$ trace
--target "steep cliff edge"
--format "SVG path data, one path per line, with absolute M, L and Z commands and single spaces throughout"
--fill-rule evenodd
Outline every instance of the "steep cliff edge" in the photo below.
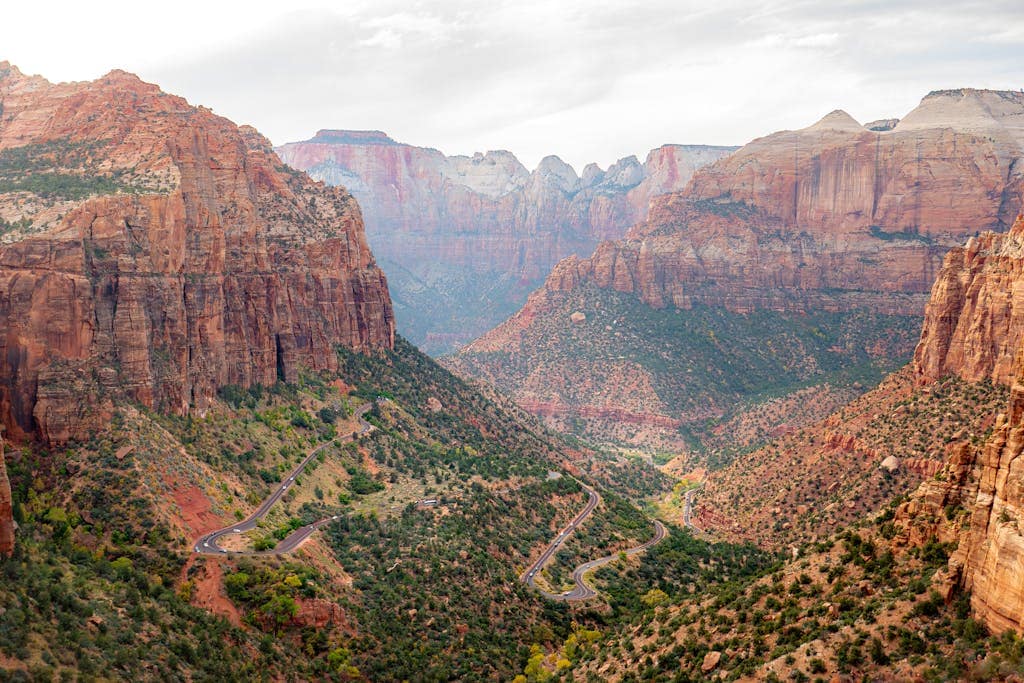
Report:
M 1006 412 L 998 417 L 990 436 L 981 444 L 962 442 L 952 447 L 950 459 L 941 476 L 924 484 L 912 500 L 902 506 L 898 519 L 907 525 L 909 543 L 935 536 L 958 547 L 950 559 L 951 577 L 971 591 L 972 608 L 993 631 L 1024 630 L 1024 453 L 1024 347 L 1021 336 L 1021 290 L 1024 286 L 1024 217 L 1020 217 L 1006 235 L 983 234 L 949 255 L 932 294 L 920 344 L 915 355 L 915 371 L 922 382 L 943 374 L 955 374 L 971 380 L 987 379 L 1012 385 Z
M 531 295 L 523 308 L 499 326 L 460 350 L 449 365 L 465 373 L 507 387 L 524 406 L 535 401 L 523 391 L 522 376 L 544 386 L 547 369 L 561 367 L 544 349 L 542 330 L 564 326 L 564 302 L 571 300 L 580 311 L 589 312 L 597 303 L 579 300 L 583 292 L 612 291 L 636 298 L 636 317 L 648 316 L 639 307 L 682 312 L 708 307 L 746 317 L 760 310 L 796 315 L 820 312 L 844 314 L 863 309 L 904 319 L 916 338 L 918 320 L 946 252 L 981 231 L 1007 229 L 1021 204 L 1024 183 L 1024 95 L 1012 92 L 960 90 L 931 93 L 909 115 L 885 130 L 867 130 L 841 110 L 802 130 L 779 132 L 753 141 L 738 151 L 697 171 L 685 189 L 653 198 L 648 217 L 622 239 L 601 243 L 590 258 L 568 257 L 555 266 L 543 287 Z M 599 370 L 577 369 L 576 383 L 597 387 L 589 396 L 563 394 L 545 399 L 545 410 L 587 418 L 595 408 L 614 409 L 600 393 Z M 614 324 L 603 342 L 591 340 L 595 346 L 614 345 Z M 663 405 L 659 395 L 650 394 L 642 401 L 651 406 Z M 903 346 L 894 358 L 908 357 L 911 346 Z M 735 345 L 754 345 L 756 340 L 733 339 Z M 687 416 L 671 412 L 662 417 L 685 420 Z M 865 336 L 858 341 L 871 348 L 873 340 Z
M 94 82 L 53 85 L 2 62 L 0 66 L 0 224 L 3 234 L 0 249 L 0 417 L 14 438 L 37 436 L 53 444 L 80 437 L 105 420 L 113 398 L 122 397 L 178 414 L 205 410 L 221 386 L 272 384 L 279 378 L 294 380 L 302 369 L 336 369 L 336 344 L 363 350 L 392 347 L 395 325 L 385 279 L 366 244 L 359 207 L 346 191 L 321 185 L 282 165 L 267 141 L 252 128 L 242 127 L 116 70 Z
M 333 185 L 346 185 L 363 207 L 368 238 L 389 278 L 402 331 L 416 344 L 433 353 L 446 352 L 490 329 L 525 302 L 527 293 L 539 284 L 558 260 L 571 254 L 589 255 L 600 241 L 621 237 L 630 226 L 643 219 L 653 196 L 683 188 L 697 170 L 736 149 L 727 147 L 667 145 L 651 151 L 643 164 L 630 156 L 603 170 L 591 163 L 579 177 L 574 169 L 555 156 L 546 157 L 531 174 L 510 152 L 494 151 L 473 156 L 445 156 L 440 151 L 397 143 L 382 132 L 322 130 L 309 141 L 285 144 L 277 150 L 285 162 Z
M 935 283 L 926 311 L 921 341 L 915 352 L 915 369 L 922 380 L 934 379 L 951 372 L 972 381 L 988 378 L 998 383 L 1011 384 L 1019 372 L 1019 353 L 1024 339 L 1024 222 L 1019 219 L 1007 234 L 986 233 L 970 239 L 965 246 L 955 248 L 949 253 Z

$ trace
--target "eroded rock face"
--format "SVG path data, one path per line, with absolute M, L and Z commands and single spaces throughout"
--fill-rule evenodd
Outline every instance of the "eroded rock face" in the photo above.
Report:
M 491 328 L 524 302 L 527 293 L 539 284 L 558 260 L 571 254 L 589 255 L 600 241 L 621 237 L 627 228 L 645 217 L 651 197 L 684 187 L 696 170 L 736 149 L 725 147 L 668 145 L 651 151 L 643 165 L 634 157 L 624 158 L 605 171 L 591 164 L 579 178 L 573 168 L 555 156 L 546 157 L 532 174 L 508 151 L 447 158 L 436 150 L 399 144 L 380 132 L 322 131 L 309 141 L 284 145 L 278 151 L 287 163 L 329 183 L 348 186 L 363 207 L 369 240 L 389 275 L 404 333 L 429 352 L 445 352 Z
M 11 490 L 4 458 L 4 441 L 0 437 L 0 556 L 9 556 L 14 550 L 14 528 Z
M 812 307 L 840 310 L 867 305 L 886 311 L 918 314 L 947 250 L 980 231 L 1008 229 L 1021 203 L 1024 182 L 1024 97 L 1021 93 L 965 90 L 934 93 L 889 130 L 869 131 L 839 110 L 806 129 L 781 132 L 753 141 L 735 153 L 698 171 L 687 188 L 653 200 L 647 221 L 631 229 L 625 239 L 600 245 L 591 258 L 563 260 L 545 285 L 558 291 L 574 287 L 584 280 L 638 295 L 647 305 L 689 307 L 699 302 L 743 312 L 759 308 L 797 310 Z
M 39 77 L 26 78 L 8 63 L 0 63 L 0 171 L 17 171 L 0 177 L 0 217 L 8 227 L 0 253 L 0 417 L 15 437 L 37 436 L 52 444 L 83 436 L 108 418 L 112 399 L 121 396 L 178 414 L 205 410 L 220 387 L 294 380 L 302 369 L 333 369 L 337 344 L 365 351 L 393 345 L 394 321 L 386 281 L 366 244 L 359 207 L 346 191 L 321 185 L 283 165 L 262 136 L 118 71 L 94 82 L 51 85 Z
M 924 483 L 911 499 L 899 508 L 896 521 L 905 527 L 904 541 L 913 545 L 922 545 L 931 539 L 954 544 L 956 548 L 950 559 L 947 581 L 971 591 L 971 604 L 976 616 L 995 632 L 1024 629 L 1024 499 L 1021 483 L 1024 479 L 1024 387 L 1018 383 L 1012 388 L 1008 414 L 1000 415 L 990 438 L 983 445 L 975 446 L 965 442 L 956 444 L 950 449 L 950 457 L 941 475 Z M 948 510 L 960 511 L 951 517 Z
M 806 129 L 770 134 L 697 171 L 685 189 L 654 197 L 646 220 L 630 229 L 624 238 L 602 243 L 589 258 L 567 257 L 555 266 L 542 288 L 531 294 L 524 308 L 462 349 L 451 367 L 500 384 L 512 369 L 535 378 L 538 385 L 549 387 L 548 370 L 558 365 L 550 358 L 534 358 L 522 350 L 568 295 L 598 289 L 631 294 L 649 308 L 686 310 L 705 305 L 739 314 L 768 310 L 789 313 L 871 311 L 909 318 L 920 317 L 946 252 L 982 230 L 1007 230 L 1020 207 L 1024 182 L 1024 97 L 1021 93 L 967 90 L 932 93 L 906 117 L 883 130 L 868 130 L 839 110 Z M 583 407 L 564 397 L 559 403 L 568 411 L 588 409 L 596 400 Z M 996 282 L 988 296 L 1014 298 L 1013 291 L 998 294 Z M 956 274 L 947 274 L 950 289 L 956 286 Z M 993 329 L 989 337 L 1014 335 Z M 983 347 L 966 352 L 983 355 L 990 352 Z M 525 398 L 517 385 L 517 400 Z
M 986 378 L 1005 384 L 1011 384 L 1019 369 L 1018 355 L 1024 339 L 1024 218 L 1019 217 L 1011 230 L 1003 235 L 988 233 L 970 239 L 965 246 L 953 249 L 947 257 L 935 284 L 927 307 L 921 341 L 915 352 L 915 367 L 922 380 L 934 379 L 951 372 L 974 382 Z
M 971 592 L 972 605 L 978 617 L 993 631 L 1024 630 L 1024 389 L 1024 361 L 1018 293 L 1024 283 L 1024 219 L 1020 218 L 1006 235 L 985 234 L 971 240 L 966 247 L 951 252 L 933 290 L 921 342 L 915 356 L 915 371 L 922 382 L 950 372 L 969 380 L 987 379 L 1012 385 L 1006 413 L 999 416 L 988 440 L 977 446 L 964 442 L 953 445 L 943 475 L 924 484 L 911 500 L 900 508 L 897 520 L 906 525 L 907 542 L 920 544 L 932 537 L 958 546 L 950 560 L 951 576 Z M 949 515 L 948 510 L 962 510 L 961 514 Z

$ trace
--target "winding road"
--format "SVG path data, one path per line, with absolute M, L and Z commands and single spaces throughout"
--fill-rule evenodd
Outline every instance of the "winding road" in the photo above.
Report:
M 564 601 L 581 601 L 597 597 L 598 593 L 586 583 L 585 575 L 591 571 L 611 562 L 618 558 L 619 553 L 589 561 L 578 566 L 573 572 L 572 577 L 575 585 L 572 590 L 560 593 L 553 593 L 538 587 L 535 582 L 536 576 L 551 559 L 564 542 L 593 511 L 601 501 L 600 495 L 592 488 L 580 482 L 581 487 L 589 494 L 588 502 L 583 509 L 559 534 L 520 578 L 522 582 L 536 590 L 548 599 Z M 667 534 L 666 528 L 660 521 L 654 520 L 655 536 L 649 541 L 639 546 L 624 551 L 628 557 L 646 550 L 663 540 Z
M 279 555 L 291 552 L 304 542 L 315 531 L 338 519 L 338 515 L 327 517 L 297 529 L 277 544 L 274 548 L 263 551 L 234 551 L 221 548 L 218 544 L 218 540 L 227 535 L 244 533 L 253 530 L 270 510 L 284 495 L 313 459 L 317 457 L 325 448 L 335 443 L 347 443 L 373 430 L 373 426 L 362 417 L 374 406 L 371 402 L 359 407 L 355 412 L 360 424 L 359 431 L 341 436 L 322 444 L 311 450 L 298 466 L 273 491 L 250 516 L 234 525 L 206 533 L 194 542 L 193 552 L 203 554 L 227 554 L 235 556 L 243 555 L 254 556 Z
M 339 514 L 324 518 L 295 530 L 271 549 L 263 551 L 235 551 L 220 547 L 218 541 L 225 536 L 252 531 L 302 474 L 311 461 L 331 444 L 351 442 L 358 436 L 371 432 L 375 428 L 363 418 L 372 407 L 372 402 L 359 407 L 355 413 L 361 428 L 356 432 L 335 438 L 312 449 L 296 467 L 247 518 L 233 525 L 209 532 L 198 538 L 193 545 L 193 552 L 199 554 L 241 556 L 265 556 L 280 555 L 294 551 L 315 531 L 339 519 Z M 575 569 L 572 575 L 575 586 L 572 590 L 561 593 L 551 593 L 536 586 L 535 577 L 551 559 L 568 537 L 590 516 L 601 501 L 600 493 L 580 481 L 581 486 L 588 494 L 587 504 L 547 547 L 537 560 L 519 579 L 549 599 L 565 601 L 581 601 L 595 597 L 599 594 L 586 583 L 586 574 L 618 558 L 619 553 L 586 562 Z M 645 551 L 665 538 L 668 532 L 660 521 L 654 520 L 655 534 L 651 540 L 639 546 L 623 551 L 629 556 Z M 690 509 L 687 505 L 687 524 Z
M 704 486 L 705 480 L 702 480 L 699 484 L 688 490 L 685 494 L 684 519 L 684 526 L 698 533 L 701 531 L 691 522 L 691 515 L 693 502 L 693 498 Z

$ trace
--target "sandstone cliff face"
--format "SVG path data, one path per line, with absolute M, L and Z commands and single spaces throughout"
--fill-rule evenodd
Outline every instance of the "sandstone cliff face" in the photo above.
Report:
M 1024 221 L 1019 217 L 1012 229 L 1003 235 L 988 233 L 970 239 L 964 247 L 955 248 L 949 253 L 935 283 L 926 311 L 922 337 L 915 353 L 915 367 L 922 380 L 934 379 L 950 372 L 972 381 L 988 378 L 1003 385 L 1012 383 L 1018 371 L 1018 354 L 1024 340 Z
M 976 616 L 995 632 L 1024 629 L 1024 534 L 1021 527 L 1024 522 L 1024 425 L 1024 386 L 1018 382 L 1012 387 L 1007 414 L 999 416 L 989 439 L 978 447 L 963 441 L 950 448 L 950 457 L 940 476 L 925 482 L 908 502 L 900 506 L 896 520 L 906 528 L 901 541 L 920 546 L 931 539 L 953 544 L 956 549 L 950 558 L 949 571 L 945 578 L 949 586 L 960 585 L 971 592 L 971 604 Z M 951 518 L 947 513 L 950 509 L 956 514 Z
M 843 310 L 864 306 L 907 315 L 918 315 L 946 251 L 979 231 L 1007 229 L 1021 204 L 1024 182 L 1024 94 L 986 91 L 953 91 L 929 94 L 920 106 L 890 130 L 868 131 L 843 112 L 834 112 L 807 129 L 781 132 L 753 141 L 735 153 L 698 171 L 686 189 L 654 198 L 647 221 L 632 228 L 625 239 L 602 244 L 590 259 L 570 258 L 557 265 L 545 286 L 556 291 L 574 288 L 584 281 L 636 295 L 649 306 L 687 308 L 699 302 L 741 312 L 761 308 L 798 311 L 813 308 Z
M 94 82 L 52 85 L 41 79 L 24 77 L 8 63 L 0 63 L 0 210 L 5 243 L 0 249 L 0 417 L 15 437 L 36 436 L 52 443 L 80 437 L 103 422 L 113 399 L 122 396 L 178 414 L 205 410 L 220 387 L 297 379 L 300 369 L 333 369 L 337 343 L 365 351 L 393 345 L 394 323 L 386 282 L 366 244 L 358 205 L 344 190 L 325 187 L 283 166 L 263 137 L 120 71 Z
M 625 238 L 601 243 L 589 258 L 568 257 L 556 265 L 542 288 L 531 294 L 525 306 L 502 324 L 463 348 L 451 366 L 506 387 L 516 383 L 509 378 L 525 375 L 546 386 L 544 372 L 560 365 L 537 349 L 538 330 L 549 327 L 566 297 L 595 288 L 630 294 L 648 308 L 685 310 L 704 305 L 740 314 L 766 310 L 787 313 L 871 311 L 913 319 L 921 315 L 945 253 L 982 230 L 1006 230 L 1020 206 L 1024 177 L 1024 95 L 1018 93 L 964 90 L 933 93 L 903 119 L 867 130 L 842 111 L 833 112 L 807 129 L 770 134 L 697 171 L 685 189 L 653 198 L 647 220 L 631 228 Z M 543 411 L 583 415 L 596 406 L 609 411 L 626 405 L 607 405 L 597 396 L 582 404 L 565 394 L 544 399 Z M 649 396 L 647 402 L 656 406 L 658 396 Z M 585 301 L 575 303 L 582 310 L 589 310 Z
M 0 437 L 0 556 L 9 556 L 14 550 L 14 528 L 11 490 L 4 458 L 4 441 Z
M 950 561 L 951 577 L 972 592 L 972 605 L 978 616 L 993 630 L 1024 629 L 1024 455 L 1024 353 L 1018 297 L 1024 282 L 1024 218 L 1020 218 L 1006 235 L 984 234 L 949 254 L 929 302 L 923 335 L 915 356 L 914 369 L 921 382 L 946 374 L 955 374 L 969 380 L 990 379 L 998 383 L 1013 384 L 1005 414 L 999 416 L 990 437 L 979 446 L 964 442 L 955 445 L 942 476 L 924 484 L 912 500 L 902 506 L 898 520 L 907 525 L 907 542 L 920 543 L 931 537 L 958 545 Z M 952 518 L 943 512 L 949 509 L 963 511 Z
M 342 184 L 351 190 L 363 207 L 370 244 L 390 277 L 403 332 L 430 352 L 445 351 L 486 331 L 518 307 L 558 260 L 571 254 L 589 254 L 600 241 L 621 237 L 629 226 L 643 219 L 652 196 L 684 187 L 697 169 L 728 154 L 734 148 L 668 145 L 652 151 L 643 165 L 631 156 L 604 170 L 590 164 L 581 176 L 555 156 L 546 157 L 532 174 L 507 152 L 448 157 L 435 150 L 399 144 L 380 132 L 321 131 L 309 141 L 284 145 L 278 151 L 285 162 L 333 185 Z

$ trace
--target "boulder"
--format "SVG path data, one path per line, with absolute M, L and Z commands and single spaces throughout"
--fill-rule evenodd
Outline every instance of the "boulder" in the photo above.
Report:
M 701 671 L 705 673 L 709 672 L 715 669 L 721 661 L 722 653 L 718 651 L 711 651 L 706 654 L 703 660 L 701 667 Z
M 894 456 L 891 455 L 883 459 L 880 464 L 880 468 L 890 473 L 896 472 L 900 466 L 900 460 Z

